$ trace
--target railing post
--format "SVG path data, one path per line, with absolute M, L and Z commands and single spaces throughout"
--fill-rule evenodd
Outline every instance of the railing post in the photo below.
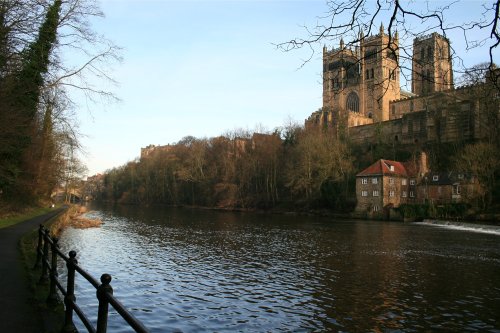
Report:
M 48 230 L 44 229 L 42 233 L 43 235 L 43 246 L 42 267 L 42 272 L 40 278 L 39 283 L 43 284 L 47 282 L 49 278 L 48 269 L 48 255 L 49 249 L 48 234 Z
M 111 275 L 107 274 L 103 274 L 100 279 L 102 284 L 98 287 L 96 293 L 99 303 L 98 311 L 97 328 L 96 333 L 106 333 L 107 330 L 108 312 L 109 303 L 107 295 L 109 294 L 112 295 L 113 293 L 113 289 L 110 284 L 112 279 Z
M 67 291 L 66 295 L 64 299 L 65 309 L 65 319 L 64 326 L 62 331 L 65 333 L 70 333 L 77 332 L 73 322 L 73 303 L 77 300 L 74 294 L 75 272 L 75 267 L 78 262 L 76 258 L 76 251 L 69 251 L 69 259 L 67 263 L 68 274 L 67 277 Z
M 44 227 L 41 223 L 38 230 L 38 237 L 37 254 L 36 261 L 34 267 L 34 269 L 38 269 L 40 267 L 41 259 L 42 244 L 43 232 Z
M 47 299 L 47 303 L 52 304 L 56 304 L 59 300 L 57 295 L 56 286 L 56 280 L 58 275 L 57 268 L 57 250 L 59 246 L 58 245 L 58 238 L 54 237 L 53 239 L 52 237 L 51 252 L 51 259 L 50 282 L 50 289 L 49 294 Z

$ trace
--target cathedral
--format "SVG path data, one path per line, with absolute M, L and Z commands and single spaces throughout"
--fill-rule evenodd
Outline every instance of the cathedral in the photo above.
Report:
M 382 25 L 378 34 L 373 36 L 365 36 L 361 33 L 359 37 L 359 44 L 352 48 L 346 47 L 341 39 L 339 48 L 331 49 L 323 48 L 323 107 L 311 115 L 306 121 L 306 126 L 319 126 L 332 129 L 337 132 L 344 131 L 356 141 L 356 134 L 360 132 L 356 127 L 396 120 L 391 124 L 389 131 L 393 138 L 402 138 L 414 129 L 408 129 L 408 119 L 404 120 L 406 115 L 420 111 L 430 111 L 430 104 L 439 94 L 455 90 L 453 84 L 453 74 L 449 39 L 435 33 L 417 38 L 413 40 L 411 92 L 401 91 L 399 62 L 400 52 L 406 51 L 399 48 L 399 38 L 397 32 L 392 35 L 386 34 Z M 420 119 L 415 119 L 424 127 L 431 125 Z M 426 128 L 413 128 L 427 135 Z M 422 118 L 422 116 L 415 115 L 408 118 Z M 464 108 L 472 110 L 472 105 L 468 105 Z M 369 134 L 367 128 L 362 131 Z

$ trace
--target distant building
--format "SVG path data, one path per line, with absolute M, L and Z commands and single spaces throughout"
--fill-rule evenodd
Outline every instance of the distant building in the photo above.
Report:
M 103 175 L 99 173 L 98 174 L 91 176 L 87 177 L 87 179 L 84 183 L 83 186 L 83 190 L 82 197 L 83 195 L 83 200 L 88 201 L 94 200 L 98 198 L 98 197 L 102 192 L 104 188 L 104 175 Z
M 173 146 L 171 145 L 164 145 L 162 146 L 158 145 L 154 145 L 152 144 L 140 149 L 142 150 L 141 151 L 140 158 L 143 159 L 149 157 L 154 153 L 159 152 L 167 152 L 171 150 Z

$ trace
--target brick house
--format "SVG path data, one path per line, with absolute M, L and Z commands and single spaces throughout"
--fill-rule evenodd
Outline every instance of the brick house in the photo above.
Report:
M 414 201 L 417 194 L 417 180 L 415 176 L 409 172 L 403 163 L 395 161 L 381 159 L 376 162 L 356 175 L 356 185 L 357 205 L 355 211 L 360 214 L 365 214 L 370 217 L 387 215 L 390 207 L 397 207 L 401 204 Z

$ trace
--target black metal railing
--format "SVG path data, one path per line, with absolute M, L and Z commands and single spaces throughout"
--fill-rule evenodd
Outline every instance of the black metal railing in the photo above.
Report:
M 106 333 L 107 329 L 108 315 L 108 308 L 110 304 L 124 320 L 137 332 L 148 332 L 144 325 L 129 312 L 113 295 L 113 289 L 110 283 L 112 279 L 111 275 L 107 274 L 103 274 L 100 279 L 100 283 L 86 271 L 79 266 L 76 257 L 77 253 L 71 250 L 68 257 L 61 252 L 58 245 L 58 239 L 50 236 L 50 231 L 40 224 L 38 234 L 37 257 L 36 259 L 35 268 L 41 268 L 40 283 L 46 283 L 50 281 L 49 294 L 46 301 L 50 304 L 54 304 L 60 301 L 57 292 L 58 289 L 64 297 L 65 312 L 64 325 L 61 332 L 77 332 L 76 328 L 73 321 L 73 313 L 76 313 L 88 331 L 92 333 Z M 82 276 L 92 285 L 96 288 L 96 294 L 98 301 L 98 306 L 97 327 L 94 327 L 89 319 L 77 304 L 75 294 L 75 273 L 77 272 Z M 58 278 L 57 261 L 59 256 L 66 262 L 67 272 L 67 283 L 65 289 Z

